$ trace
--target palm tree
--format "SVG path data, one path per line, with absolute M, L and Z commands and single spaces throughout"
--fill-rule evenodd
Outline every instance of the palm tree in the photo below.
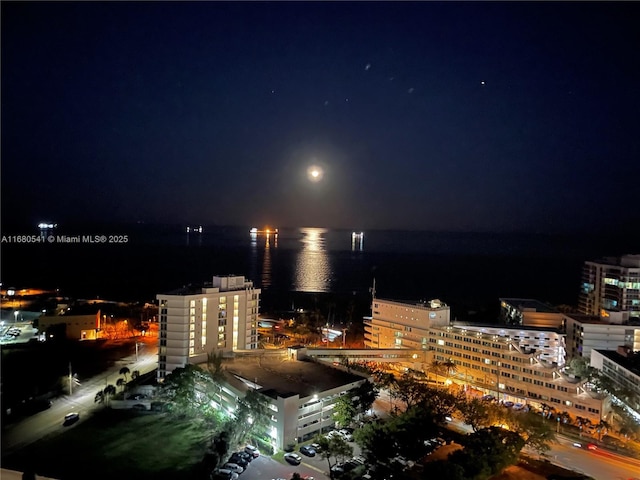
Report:
M 446 371 L 448 376 L 451 376 L 456 373 L 457 369 L 457 364 L 455 363 L 450 359 L 449 359 L 441 363 L 441 368 L 445 370 Z
M 122 390 L 123 392 L 126 384 L 126 382 L 124 379 L 120 378 L 116 381 L 116 386 L 118 387 L 122 387 Z
M 104 388 L 103 393 L 106 398 L 106 404 L 108 405 L 110 397 L 116 393 L 116 387 L 113 385 L 109 384 Z
M 119 374 L 124 375 L 125 377 L 125 383 L 127 380 L 127 376 L 130 372 L 130 370 L 127 366 L 123 367 L 119 370 Z
M 430 367 L 434 372 L 436 376 L 436 386 L 438 383 L 438 377 L 439 373 L 442 373 L 443 369 L 443 362 L 440 361 L 436 359 L 434 359 L 431 363 Z

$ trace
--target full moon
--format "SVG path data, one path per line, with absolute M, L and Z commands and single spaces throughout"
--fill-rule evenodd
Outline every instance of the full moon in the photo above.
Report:
M 307 170 L 307 176 L 310 181 L 316 183 L 314 182 L 319 182 L 323 177 L 323 172 L 322 168 L 316 165 L 311 165 Z

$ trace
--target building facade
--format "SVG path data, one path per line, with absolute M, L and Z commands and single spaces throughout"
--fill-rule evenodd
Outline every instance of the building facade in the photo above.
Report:
M 429 330 L 431 326 L 442 325 L 448 325 L 450 321 L 450 307 L 439 300 L 432 300 L 427 302 L 409 303 L 374 298 L 372 305 L 372 316 L 364 319 L 364 343 L 366 348 L 384 349 L 393 348 L 428 349 Z
M 474 389 L 479 393 L 492 395 L 504 402 L 509 401 L 538 408 L 550 408 L 599 422 L 609 404 L 589 390 L 583 381 L 568 377 L 562 372 L 566 359 L 565 336 L 558 327 L 563 324 L 563 315 L 546 307 L 532 308 L 534 301 L 502 302 L 519 306 L 511 311 L 522 312 L 523 319 L 529 316 L 529 321 L 518 321 L 511 325 L 487 326 L 454 324 L 450 322 L 449 307 L 439 301 L 414 304 L 374 298 L 372 304 L 372 316 L 365 319 L 365 346 L 370 349 L 404 349 L 427 352 L 426 359 L 417 354 L 411 358 L 397 358 L 403 365 L 416 370 L 416 361 L 422 361 L 422 369 L 430 380 L 435 376 L 438 382 L 444 376 L 451 383 L 457 383 L 467 390 Z M 434 361 L 456 365 L 445 374 L 433 371 Z M 526 326 L 525 322 L 544 326 Z
M 598 261 L 586 261 L 583 267 L 579 300 L 579 312 L 588 315 L 596 315 L 604 318 L 611 323 L 624 323 L 630 320 L 640 320 L 640 254 L 617 257 L 608 257 Z
M 553 331 L 492 327 L 451 325 L 444 327 L 431 327 L 429 341 L 434 359 L 442 362 L 451 361 L 457 366 L 450 378 L 453 382 L 478 389 L 485 394 L 490 394 L 504 402 L 510 401 L 539 408 L 552 407 L 557 411 L 599 422 L 607 407 L 605 402 L 586 388 L 585 383 L 565 376 L 562 372 L 565 355 L 563 335 Z
M 101 329 L 100 312 L 96 314 L 84 315 L 43 315 L 37 318 L 37 326 L 39 333 L 47 335 L 47 339 L 51 340 L 51 336 L 64 333 L 65 337 L 72 340 L 95 340 L 101 337 Z
M 287 445 L 305 441 L 320 433 L 334 428 L 333 410 L 337 399 L 367 381 L 368 377 L 309 360 L 304 348 L 296 349 L 290 348 L 286 350 L 275 350 L 244 352 L 223 361 L 224 379 L 220 386 L 216 407 L 229 414 L 234 412 L 239 400 L 244 397 L 249 389 L 255 390 L 264 396 L 271 414 L 267 431 L 274 449 L 283 450 Z
M 580 357 L 591 359 L 591 350 L 617 350 L 619 346 L 624 346 L 634 351 L 640 351 L 640 325 L 620 324 L 608 322 L 605 318 L 598 316 L 574 314 L 567 314 L 566 319 L 566 342 L 567 354 L 569 358 Z
M 156 297 L 159 302 L 159 328 L 158 379 L 161 379 L 176 368 L 206 361 L 208 353 L 226 353 L 235 351 L 256 349 L 258 344 L 258 334 L 257 330 L 260 296 L 261 290 L 253 287 L 253 283 L 240 276 L 215 276 L 210 284 L 199 286 L 188 286 Z
M 591 355 L 591 366 L 602 372 L 610 379 L 617 390 L 625 393 L 624 398 L 616 399 L 613 400 L 621 405 L 640 423 L 640 354 L 631 352 L 628 348 L 621 347 L 614 351 L 592 350 Z
M 500 298 L 500 318 L 504 323 L 515 326 L 536 327 L 555 329 L 563 327 L 564 315 L 552 307 L 535 299 L 511 298 Z

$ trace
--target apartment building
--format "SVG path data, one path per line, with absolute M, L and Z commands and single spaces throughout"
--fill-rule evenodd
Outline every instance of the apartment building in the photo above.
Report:
M 625 393 L 624 398 L 616 399 L 614 401 L 622 405 L 636 420 L 640 422 L 640 354 L 631 352 L 629 348 L 624 347 L 620 347 L 614 351 L 592 350 L 591 355 L 591 365 L 605 374 L 613 383 L 617 390 Z
M 575 314 L 569 314 L 565 316 L 566 322 L 566 345 L 568 358 L 583 357 L 590 360 L 592 350 L 609 350 L 616 351 L 620 346 L 624 346 L 634 351 L 640 351 L 640 325 L 612 323 L 599 316 Z
M 159 302 L 159 336 L 158 371 L 157 376 L 160 380 L 176 368 L 206 361 L 207 354 L 214 352 L 226 353 L 235 351 L 256 349 L 258 344 L 258 335 L 257 330 L 260 294 L 260 289 L 253 288 L 253 283 L 242 276 L 214 276 L 211 283 L 198 286 L 191 285 L 166 293 L 156 295 Z
M 541 408 L 545 405 L 554 408 L 559 412 L 564 412 L 599 422 L 607 406 L 606 402 L 586 389 L 583 381 L 578 381 L 561 374 L 561 368 L 564 364 L 565 355 L 563 335 L 554 331 L 478 326 L 462 326 L 450 325 L 431 328 L 429 332 L 429 344 L 436 361 L 452 361 L 457 367 L 450 379 L 457 383 L 474 387 L 503 401 L 526 404 Z
M 640 254 L 617 257 L 607 257 L 598 261 L 586 261 L 583 266 L 579 301 L 579 312 L 588 315 L 597 315 L 612 323 L 624 323 L 630 320 L 640 320 Z
M 448 375 L 450 381 L 494 395 L 504 401 L 526 404 L 541 408 L 543 404 L 574 416 L 580 416 L 599 422 L 608 404 L 585 387 L 584 382 L 568 377 L 561 372 L 566 360 L 565 336 L 558 327 L 563 324 L 563 315 L 538 302 L 520 299 L 501 302 L 517 307 L 514 311 L 527 315 L 530 321 L 518 321 L 511 325 L 467 325 L 450 323 L 450 308 L 439 300 L 414 303 L 373 298 L 372 316 L 364 319 L 365 329 L 365 346 L 369 349 L 406 349 L 416 351 L 429 351 L 425 360 L 418 355 L 411 359 L 398 359 L 411 368 L 415 368 L 416 361 L 422 361 L 423 370 L 429 374 L 433 360 L 452 362 L 456 365 L 455 373 Z M 553 326 L 526 326 L 525 322 Z
M 438 299 L 422 302 L 410 303 L 374 298 L 372 305 L 372 316 L 364 318 L 364 326 L 365 330 L 364 343 L 366 348 L 386 349 L 392 348 L 428 349 L 429 330 L 431 326 L 448 325 L 450 321 L 450 307 Z
M 271 416 L 267 432 L 275 449 L 282 450 L 289 444 L 305 441 L 324 431 L 334 428 L 333 409 L 338 398 L 367 381 L 368 376 L 361 374 L 349 372 L 310 360 L 307 356 L 305 348 L 290 348 L 286 350 L 275 350 L 244 352 L 223 361 L 224 380 L 220 386 L 219 394 L 215 402 L 217 408 L 232 414 L 240 400 L 250 388 L 263 395 L 268 404 Z

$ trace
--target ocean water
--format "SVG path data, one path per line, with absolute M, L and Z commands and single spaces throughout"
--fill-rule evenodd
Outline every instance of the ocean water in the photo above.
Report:
M 280 229 L 278 235 L 250 234 L 249 227 L 205 227 L 203 233 L 186 233 L 184 227 L 134 226 L 88 226 L 55 231 L 56 235 L 64 234 L 97 235 L 127 234 L 127 242 L 115 244 L 65 244 L 56 242 L 32 244 L 3 244 L 0 271 L 4 287 L 60 289 L 61 293 L 78 298 L 151 301 L 157 294 L 191 283 L 210 281 L 213 275 L 237 274 L 245 276 L 263 290 L 263 305 L 282 300 L 292 293 L 353 295 L 361 298 L 369 296 L 374 280 L 378 297 L 402 300 L 440 299 L 464 312 L 497 303 L 500 297 L 519 297 L 534 298 L 554 304 L 576 304 L 582 264 L 586 260 L 637 252 L 631 239 L 600 236 L 558 236 L 527 234 L 452 233 L 395 231 L 366 231 L 361 238 L 354 238 L 351 231 L 316 228 Z

